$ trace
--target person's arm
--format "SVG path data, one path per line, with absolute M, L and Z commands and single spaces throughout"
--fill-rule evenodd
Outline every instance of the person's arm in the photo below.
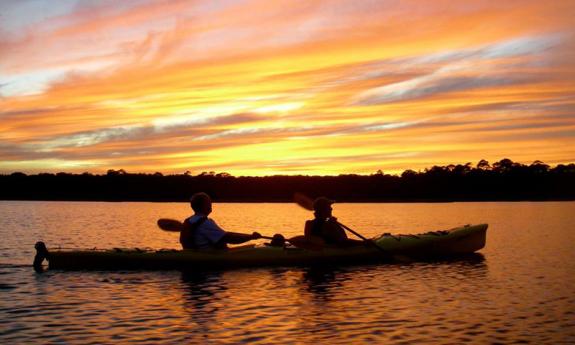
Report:
M 249 234 L 239 233 L 226 231 L 219 227 L 216 222 L 211 219 L 205 222 L 207 226 L 205 234 L 208 235 L 209 240 L 217 247 L 225 247 L 225 244 L 240 244 L 252 240 L 261 238 L 260 234 L 256 232 Z
M 312 232 L 313 222 L 311 221 L 306 221 L 304 229 L 304 235 L 305 237 L 309 237 L 312 236 Z
M 332 241 L 336 243 L 345 241 L 348 239 L 347 235 L 345 231 L 338 222 L 336 217 L 332 217 L 325 223 L 324 228 L 324 234 L 329 237 Z
M 333 242 L 345 247 L 359 245 L 367 243 L 362 240 L 352 239 L 348 238 L 346 233 L 342 226 L 338 223 L 337 218 L 333 217 L 326 222 L 327 233 L 330 238 Z
M 182 229 L 180 232 L 180 238 L 179 240 L 181 244 L 183 249 L 191 249 L 194 247 L 193 242 L 194 241 L 191 230 L 191 226 L 189 222 L 189 219 L 185 219 L 183 223 Z
M 261 238 L 261 236 L 258 232 L 254 232 L 251 234 L 240 233 L 232 232 L 226 232 L 225 234 L 220 241 L 221 242 L 232 244 L 240 244 L 248 241 L 257 239 Z

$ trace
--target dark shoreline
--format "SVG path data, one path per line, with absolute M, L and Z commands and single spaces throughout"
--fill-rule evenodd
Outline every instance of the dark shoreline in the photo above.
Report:
M 119 170 L 111 170 L 105 175 L 59 173 L 55 174 L 47 173 L 32 175 L 21 173 L 0 176 L 0 200 L 79 201 L 138 202 L 187 202 L 193 193 L 206 192 L 217 202 L 270 202 L 291 202 L 294 192 L 302 192 L 310 197 L 327 196 L 339 202 L 416 203 L 515 201 L 575 201 L 575 164 L 559 165 L 553 168 L 541 162 L 537 161 L 530 165 L 524 165 L 505 159 L 490 165 L 485 161 L 480 161 L 475 168 L 469 163 L 462 165 L 437 166 L 418 172 L 407 170 L 399 176 L 385 174 L 381 171 L 371 175 L 307 176 L 293 176 L 235 177 L 225 173 L 205 173 L 195 176 L 188 174 L 175 175 L 151 174 L 134 174 Z

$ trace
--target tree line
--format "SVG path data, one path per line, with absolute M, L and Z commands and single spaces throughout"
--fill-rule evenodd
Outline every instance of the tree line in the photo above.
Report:
M 400 175 L 392 175 L 379 171 L 370 175 L 344 174 L 336 176 L 290 176 L 236 177 L 226 173 L 204 172 L 195 176 L 188 172 L 174 175 L 131 173 L 121 170 L 110 170 L 105 174 L 44 173 L 29 175 L 19 172 L 0 176 L 0 200 L 70 200 L 93 201 L 187 201 L 192 193 L 203 191 L 211 195 L 215 201 L 272 202 L 290 202 L 294 192 L 301 192 L 313 197 L 324 195 L 341 202 L 450 201 L 575 200 L 575 164 L 562 164 L 552 167 L 540 161 L 527 165 L 514 162 L 509 159 L 503 159 L 492 164 L 483 159 L 475 165 L 471 163 L 432 167 L 420 171 L 406 170 Z

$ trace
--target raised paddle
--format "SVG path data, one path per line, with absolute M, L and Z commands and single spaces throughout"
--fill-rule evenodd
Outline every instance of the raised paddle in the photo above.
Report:
M 286 239 L 281 235 L 279 234 L 273 237 L 267 236 L 261 236 L 261 238 L 266 239 L 278 241 L 286 241 L 299 248 L 316 251 L 323 249 L 323 246 L 313 243 L 309 241 L 303 236 L 297 236 Z M 157 220 L 157 224 L 159 228 L 165 231 L 176 232 L 182 232 L 184 225 L 179 221 L 174 219 L 162 218 Z
M 294 200 L 298 205 L 307 210 L 312 211 L 314 210 L 313 204 L 313 200 L 307 196 L 302 193 L 297 193 L 297 191 L 294 195 Z M 337 223 L 343 228 L 373 246 L 383 253 L 388 256 L 390 255 L 388 252 L 371 240 L 370 240 L 343 224 L 337 221 Z

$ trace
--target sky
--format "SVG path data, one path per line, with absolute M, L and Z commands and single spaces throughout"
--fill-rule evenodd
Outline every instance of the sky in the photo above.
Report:
M 139 0 L 0 0 L 0 173 L 81 172 L 104 173 L 110 169 L 123 169 L 128 172 L 199 173 L 206 171 L 227 172 L 234 176 L 363 174 L 382 172 L 396 174 L 408 169 L 419 170 L 436 165 L 476 163 L 483 158 L 493 163 L 505 157 L 528 165 L 537 159 L 551 165 L 575 162 L 575 1 L 501 1 L 281 0 L 161 1 Z

